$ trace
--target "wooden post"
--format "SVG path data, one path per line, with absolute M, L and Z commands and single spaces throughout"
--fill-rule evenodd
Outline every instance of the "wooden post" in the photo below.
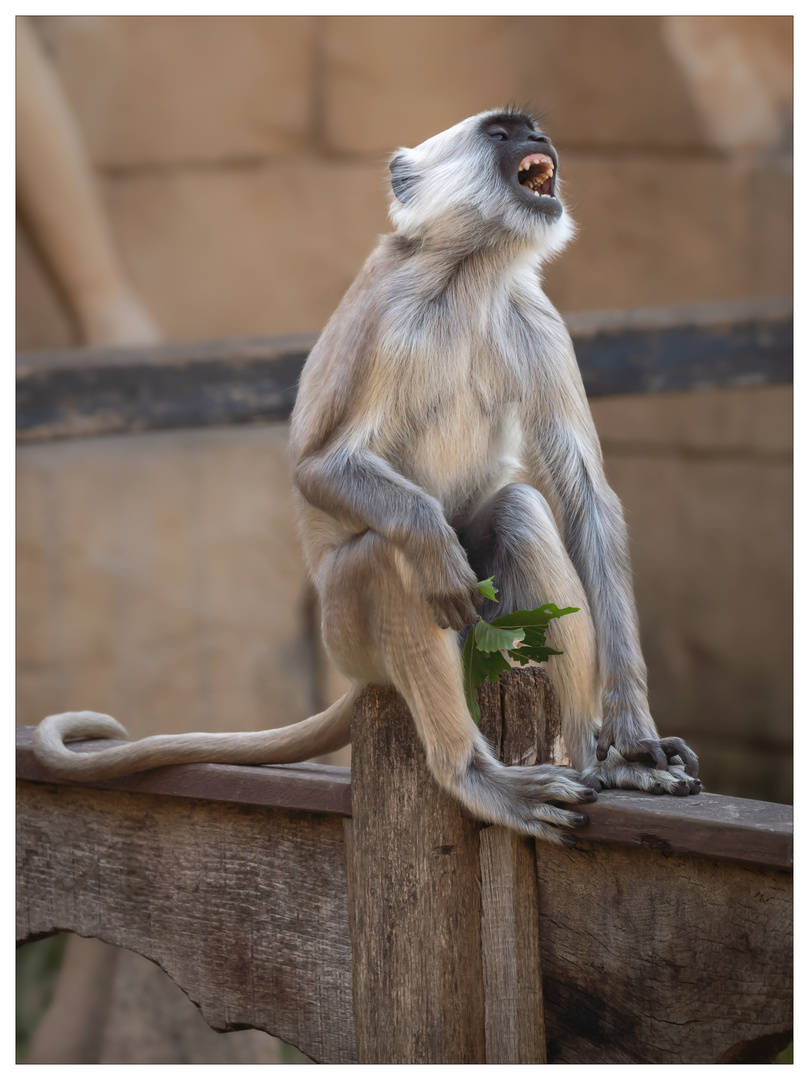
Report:
M 534 844 L 504 829 L 477 825 L 431 778 L 407 707 L 396 692 L 372 686 L 357 703 L 352 736 L 352 821 L 346 823 L 349 911 L 354 961 L 354 1009 L 360 1063 L 540 1063 L 546 1061 L 539 945 L 539 906 Z M 532 764 L 553 743 L 558 712 L 544 672 L 534 670 L 506 675 L 501 686 L 487 685 L 480 690 L 481 729 L 506 764 Z
M 477 842 L 478 824 L 464 815 L 458 803 L 436 785 L 427 771 L 425 756 L 406 705 L 396 691 L 370 686 L 356 704 L 352 734 L 352 821 L 345 825 L 349 912 L 354 963 L 354 1012 L 359 1063 L 429 1064 L 485 1063 L 484 1005 L 480 947 L 480 874 Z
M 482 951 L 488 1064 L 518 1064 L 547 1063 L 543 1005 L 539 929 L 539 899 L 534 842 L 500 826 L 489 826 L 480 832 L 480 854 L 482 893 Z M 541 669 L 530 668 L 525 671 L 506 673 L 500 686 L 484 688 L 487 709 L 482 709 L 481 728 L 506 765 L 529 765 L 548 760 L 559 731 L 559 709 L 546 675 Z

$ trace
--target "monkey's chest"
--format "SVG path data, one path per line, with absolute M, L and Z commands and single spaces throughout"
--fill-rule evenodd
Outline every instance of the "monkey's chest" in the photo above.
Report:
M 488 488 L 517 467 L 521 443 L 521 434 L 515 406 L 500 402 L 484 401 L 472 385 L 466 391 L 434 399 L 419 416 L 415 416 L 403 441 L 404 470 L 414 482 L 440 500 L 445 508 L 461 506 L 477 493 Z

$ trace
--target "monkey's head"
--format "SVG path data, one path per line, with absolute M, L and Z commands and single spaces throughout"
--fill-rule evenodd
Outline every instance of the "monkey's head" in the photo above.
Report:
M 471 247 L 507 242 L 527 244 L 546 257 L 557 254 L 573 236 L 574 226 L 560 199 L 557 152 L 531 115 L 518 110 L 493 110 L 472 117 L 410 149 L 399 149 L 390 162 L 393 195 L 390 216 L 399 233 L 410 238 Z

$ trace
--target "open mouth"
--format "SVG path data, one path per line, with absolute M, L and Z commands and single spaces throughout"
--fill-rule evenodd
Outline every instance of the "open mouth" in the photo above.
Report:
M 521 186 L 538 198 L 546 197 L 555 198 L 555 169 L 553 161 L 547 154 L 534 154 L 524 157 L 518 167 L 518 181 Z

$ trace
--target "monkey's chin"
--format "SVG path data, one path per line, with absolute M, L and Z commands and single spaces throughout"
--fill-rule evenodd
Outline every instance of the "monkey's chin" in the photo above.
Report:
M 533 213 L 549 223 L 557 222 L 563 215 L 563 206 L 559 199 L 551 195 L 538 195 L 527 191 L 523 188 L 520 193 L 521 201 L 527 205 Z

